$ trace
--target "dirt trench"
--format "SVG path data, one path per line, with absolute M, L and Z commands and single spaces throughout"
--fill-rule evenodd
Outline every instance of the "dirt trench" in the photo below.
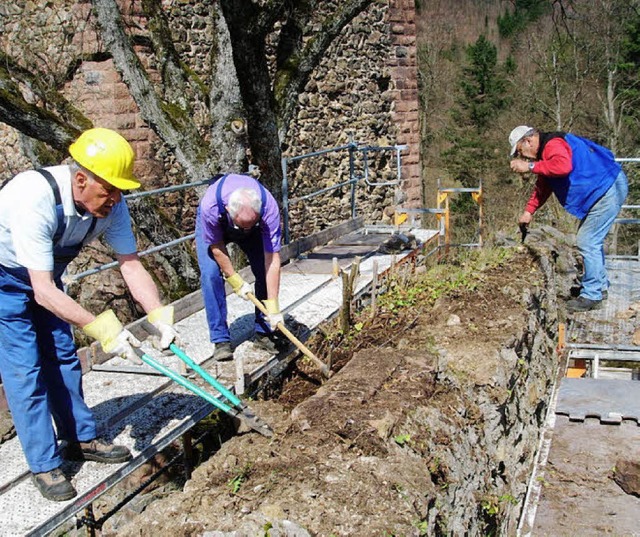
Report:
M 366 309 L 356 321 L 357 331 L 331 351 L 337 373 L 323 384 L 313 366 L 302 361 L 285 381 L 277 399 L 251 401 L 251 406 L 276 432 L 271 440 L 250 432 L 236 436 L 225 442 L 217 453 L 197 468 L 182 490 L 167 493 L 138 512 L 126 507 L 105 525 L 102 535 L 135 536 L 177 535 L 182 536 L 325 536 L 514 535 L 547 409 L 547 403 L 559 366 L 555 351 L 557 327 L 556 277 L 549 259 L 558 259 L 558 249 L 511 247 L 491 262 L 469 261 L 444 269 L 440 278 L 422 286 L 419 294 L 403 295 L 401 290 L 373 316 Z M 329 336 L 313 339 L 315 353 L 324 357 L 329 351 Z

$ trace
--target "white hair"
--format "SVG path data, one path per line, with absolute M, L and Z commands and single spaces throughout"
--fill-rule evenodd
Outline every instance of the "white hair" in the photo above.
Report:
M 260 193 L 251 188 L 239 188 L 232 192 L 227 203 L 227 209 L 232 219 L 236 217 L 236 216 L 242 208 L 250 207 L 258 216 L 261 212 L 262 204 Z

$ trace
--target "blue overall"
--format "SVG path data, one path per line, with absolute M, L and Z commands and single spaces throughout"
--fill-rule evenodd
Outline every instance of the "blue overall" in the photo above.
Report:
M 23 268 L 10 268 L 0 265 L 0 372 L 15 427 L 30 469 L 35 473 L 47 472 L 60 466 L 62 459 L 59 453 L 57 439 L 71 441 L 89 441 L 97 436 L 95 418 L 83 399 L 81 364 L 77 355 L 71 328 L 67 323 L 36 303 L 27 270 Z M 58 225 L 54 238 L 54 279 L 57 286 L 62 290 L 61 276 L 67 265 L 79 252 L 82 244 L 63 248 L 55 245 L 64 233 L 65 226 L 60 194 L 54 179 L 46 170 L 39 170 L 49 182 L 55 194 Z M 97 222 L 94 217 L 87 237 Z
M 212 256 L 208 245 L 204 240 L 199 207 L 198 210 L 195 234 L 198 261 L 201 273 L 201 286 L 211 341 L 212 343 L 229 342 L 231 339 L 227 321 L 227 310 L 226 295 L 223 276 L 217 263 Z M 255 279 L 255 296 L 260 300 L 267 299 L 267 292 L 264 249 L 260 229 L 260 221 L 248 232 L 236 229 L 229 223 L 229 218 L 222 199 L 222 186 L 224 182 L 224 176 L 218 185 L 216 192 L 216 199 L 219 215 L 218 224 L 223 228 L 225 245 L 231 243 L 237 244 L 247 257 Z M 256 307 L 255 312 L 255 334 L 267 334 L 271 332 L 263 314 Z M 263 212 L 266 202 L 266 193 L 261 185 L 262 208 Z

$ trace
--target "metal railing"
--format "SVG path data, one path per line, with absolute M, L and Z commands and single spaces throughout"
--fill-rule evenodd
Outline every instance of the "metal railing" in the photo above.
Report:
M 126 195 L 123 197 L 127 200 L 139 199 L 159 194 L 183 190 L 211 184 L 211 179 L 188 183 L 146 191 L 138 192 Z M 62 279 L 65 285 L 92 275 L 118 266 L 118 261 L 114 261 L 71 275 L 65 274 Z M 137 253 L 141 257 L 146 256 L 194 239 L 196 233 L 192 233 L 183 237 L 153 247 Z
M 370 186 L 394 186 L 399 184 L 401 180 L 401 151 L 408 149 L 408 145 L 381 146 L 361 145 L 352 140 L 348 144 L 308 153 L 301 155 L 282 159 L 282 166 L 283 178 L 282 182 L 283 204 L 283 236 L 285 245 L 290 242 L 290 205 L 314 198 L 342 187 L 350 186 L 350 201 L 351 219 L 356 217 L 356 210 L 355 187 L 361 181 Z M 333 153 L 338 153 L 348 151 L 349 157 L 349 180 L 326 187 L 305 195 L 289 199 L 289 168 L 292 163 Z M 369 153 L 381 152 L 384 151 L 395 151 L 396 169 L 396 181 L 374 182 L 369 180 Z M 356 175 L 356 157 L 359 153 L 363 158 L 363 171 L 362 175 Z
M 613 236 L 613 251 L 617 253 L 618 237 L 618 225 L 640 224 L 640 218 L 630 218 L 622 217 L 618 216 L 614 221 L 614 227 L 612 232 Z M 614 254 L 606 256 L 615 259 L 640 259 L 640 242 L 638 245 L 638 255 L 622 255 Z M 630 157 L 632 158 L 615 158 L 615 161 L 621 163 L 640 163 L 640 158 Z M 632 211 L 640 209 L 640 205 L 623 204 L 620 210 L 630 210 Z
M 405 145 L 383 146 L 360 145 L 352 141 L 345 145 L 331 148 L 299 156 L 282 159 L 283 179 L 283 226 L 284 243 L 288 245 L 290 236 L 289 225 L 289 208 L 290 204 L 313 198 L 325 193 L 351 184 L 350 206 L 352 218 L 356 218 L 355 187 L 358 182 L 362 181 L 369 186 L 389 186 L 399 184 L 401 176 L 401 152 L 409 147 Z M 289 163 L 334 152 L 349 151 L 349 180 L 332 186 L 315 191 L 307 195 L 289 200 L 288 195 L 288 182 L 287 171 Z M 381 182 L 374 182 L 369 180 L 368 153 L 395 150 L 396 173 L 397 179 L 393 181 Z M 215 180 L 215 178 L 128 194 L 123 197 L 127 200 L 133 200 L 156 195 L 209 185 Z M 65 285 L 84 278 L 118 266 L 118 261 L 113 261 L 72 275 L 66 274 L 62 277 Z M 141 258 L 194 239 L 196 233 L 191 233 L 185 236 L 153 247 L 137 253 Z M 362 175 L 356 175 L 355 164 L 357 154 L 361 154 L 363 161 L 363 171 Z

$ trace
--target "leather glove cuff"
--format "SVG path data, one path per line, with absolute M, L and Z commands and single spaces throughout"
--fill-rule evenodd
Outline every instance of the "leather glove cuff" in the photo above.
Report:
M 226 280 L 232 288 L 234 292 L 238 292 L 245 282 L 244 281 L 242 277 L 236 272 L 227 278 Z
M 122 325 L 112 310 L 106 310 L 95 318 L 92 322 L 85 325 L 82 329 L 84 333 L 100 342 L 104 351 L 108 353 L 115 343 L 116 339 L 123 329 Z
M 280 310 L 279 301 L 276 297 L 276 299 L 268 299 L 264 300 L 264 304 L 265 308 L 269 314 L 276 314 L 280 313 Z
M 169 325 L 174 325 L 174 307 L 169 305 L 170 306 L 163 306 L 155 309 L 149 312 L 147 318 L 149 322 L 153 324 L 159 322 Z

